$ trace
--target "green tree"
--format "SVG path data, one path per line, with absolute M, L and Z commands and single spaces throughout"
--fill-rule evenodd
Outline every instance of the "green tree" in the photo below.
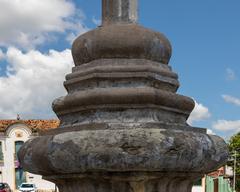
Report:
M 228 144 L 230 155 L 231 158 L 230 159 L 228 163 L 228 165 L 234 168 L 234 159 L 236 158 L 236 189 L 237 192 L 240 192 L 240 132 L 231 137 Z

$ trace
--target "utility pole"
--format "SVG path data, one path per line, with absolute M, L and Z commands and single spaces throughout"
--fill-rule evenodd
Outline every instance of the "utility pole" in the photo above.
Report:
M 234 154 L 234 173 L 233 184 L 233 188 L 234 192 L 236 191 L 236 156 L 237 154 L 235 149 Z

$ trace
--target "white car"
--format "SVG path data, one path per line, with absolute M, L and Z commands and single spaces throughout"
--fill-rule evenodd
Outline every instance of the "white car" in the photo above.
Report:
M 22 183 L 19 187 L 19 191 L 22 192 L 37 192 L 37 190 L 35 184 L 29 183 Z

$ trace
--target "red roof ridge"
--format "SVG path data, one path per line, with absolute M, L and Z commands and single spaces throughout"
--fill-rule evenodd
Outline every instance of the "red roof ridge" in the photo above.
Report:
M 19 119 L 21 120 L 13 119 L 2 119 L 4 120 L 0 120 L 0 132 L 4 132 L 7 128 L 13 124 L 20 123 L 24 124 L 30 128 L 30 129 L 34 130 L 45 131 L 49 129 L 54 129 L 58 127 L 60 123 L 61 122 L 57 119 Z

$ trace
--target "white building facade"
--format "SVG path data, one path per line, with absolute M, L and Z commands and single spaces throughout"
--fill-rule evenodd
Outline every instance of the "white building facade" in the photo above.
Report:
M 8 183 L 12 190 L 16 190 L 21 183 L 26 182 L 35 184 L 39 191 L 54 191 L 56 185 L 52 183 L 45 180 L 40 176 L 29 173 L 23 171 L 16 155 L 18 151 L 25 141 L 35 136 L 34 135 L 32 129 L 25 123 L 20 121 L 16 121 L 5 128 L 0 134 L 0 182 Z M 42 123 L 41 126 L 45 126 Z M 34 121 L 37 122 L 37 120 Z

